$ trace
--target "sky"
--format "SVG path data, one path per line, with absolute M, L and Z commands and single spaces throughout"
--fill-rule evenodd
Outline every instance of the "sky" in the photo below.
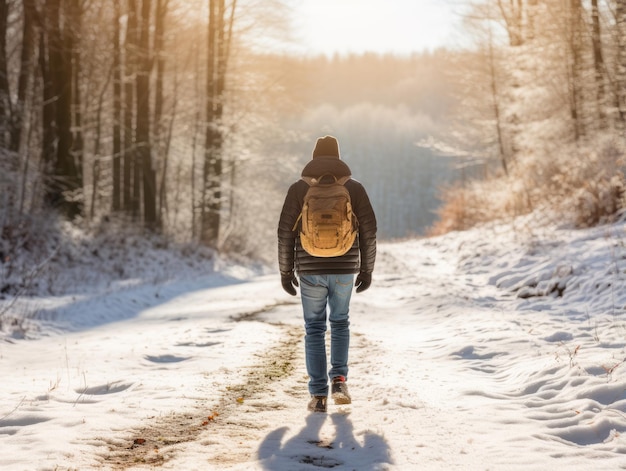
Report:
M 298 0 L 293 9 L 295 35 L 299 42 L 297 53 L 316 54 L 322 53 L 327 55 L 368 52 L 406 54 L 444 47 L 454 47 L 458 42 L 458 30 L 459 16 L 455 11 L 455 3 L 447 0 Z

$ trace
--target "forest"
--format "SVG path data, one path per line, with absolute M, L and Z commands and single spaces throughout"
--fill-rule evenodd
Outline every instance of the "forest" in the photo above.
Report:
M 529 213 L 567 210 L 569 221 L 583 226 L 613 218 L 624 208 L 623 135 L 626 114 L 626 0 L 479 0 L 460 3 L 469 45 L 460 49 L 419 52 L 406 56 L 372 54 L 298 57 L 280 52 L 278 45 L 291 42 L 289 2 L 241 0 L 0 0 L 0 255 L 6 272 L 16 272 L 16 252 L 33 253 L 28 262 L 37 266 L 70 241 L 76 229 L 88 239 L 102 232 L 144 231 L 169 243 L 187 244 L 272 262 L 274 258 L 275 228 L 285 190 L 309 158 L 316 137 L 329 133 L 338 136 L 343 157 L 369 189 L 379 221 L 380 237 L 390 239 L 465 229 L 485 221 Z
M 624 125 L 626 117 L 626 1 L 493 0 L 474 2 L 468 7 L 465 23 L 475 41 L 475 49 L 464 53 L 458 76 L 461 87 L 458 141 L 462 149 L 475 148 L 497 166 L 485 178 L 460 187 L 443 189 L 442 198 L 445 202 L 439 209 L 439 219 L 430 233 L 437 233 L 471 227 L 481 222 L 533 213 L 538 220 L 555 221 L 580 227 L 609 222 L 620 216 L 624 207 Z
M 302 0 L 0 0 L 0 377 L 0 467 L 3 471 L 80 469 L 333 470 L 625 470 L 626 449 L 626 0 L 312 0 L 310 4 L 347 21 L 369 17 L 379 37 L 401 27 L 390 11 L 431 18 L 434 29 L 442 25 L 435 12 L 445 1 L 462 20 L 460 44 L 408 53 L 295 54 Z M 342 159 L 368 191 L 378 224 L 375 267 L 362 263 L 351 287 L 344 277 L 308 288 L 321 294 L 314 300 L 301 288 L 311 280 L 288 278 L 277 269 L 277 226 L 286 193 L 311 158 L 317 137 L 336 135 Z M 328 397 L 326 413 L 311 411 L 307 347 L 311 331 L 326 333 L 331 372 L 340 360 L 332 338 L 350 339 L 349 372 L 350 404 Z M 339 39 L 342 32 L 318 22 L 313 32 Z M 325 308 L 329 322 L 309 313 L 312 304 Z

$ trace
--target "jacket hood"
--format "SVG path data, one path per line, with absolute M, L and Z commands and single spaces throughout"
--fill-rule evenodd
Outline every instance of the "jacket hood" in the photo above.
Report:
M 338 178 L 347 176 L 351 176 L 351 171 L 348 165 L 344 162 L 336 157 L 316 157 L 307 163 L 307 164 L 302 171 L 301 176 L 304 177 L 311 177 L 318 178 L 326 174 L 331 174 Z

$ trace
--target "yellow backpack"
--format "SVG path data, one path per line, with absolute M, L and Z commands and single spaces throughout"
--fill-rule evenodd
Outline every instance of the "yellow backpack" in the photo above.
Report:
M 351 178 L 347 176 L 338 179 L 329 173 L 318 178 L 308 177 L 301 177 L 309 186 L 304 198 L 303 208 L 292 230 L 296 230 L 297 224 L 301 221 L 300 237 L 301 243 L 306 252 L 313 256 L 322 257 L 332 257 L 344 255 L 352 246 L 356 238 L 358 225 L 357 219 L 352 210 L 351 197 L 344 184 Z M 322 181 L 331 181 L 323 184 Z

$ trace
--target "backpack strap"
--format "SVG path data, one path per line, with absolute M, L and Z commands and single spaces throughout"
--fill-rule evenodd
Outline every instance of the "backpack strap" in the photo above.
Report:
M 351 179 L 351 175 L 348 175 L 338 178 L 334 175 L 330 173 L 325 173 L 318 177 L 302 176 L 301 179 L 303 180 L 310 186 L 318 185 L 324 177 L 329 176 L 335 180 L 330 184 L 335 184 L 345 185 L 346 182 Z
M 293 229 L 292 227 L 292 232 L 295 232 L 298 225 L 302 218 L 302 211 L 301 211 L 297 219 L 294 224 Z

